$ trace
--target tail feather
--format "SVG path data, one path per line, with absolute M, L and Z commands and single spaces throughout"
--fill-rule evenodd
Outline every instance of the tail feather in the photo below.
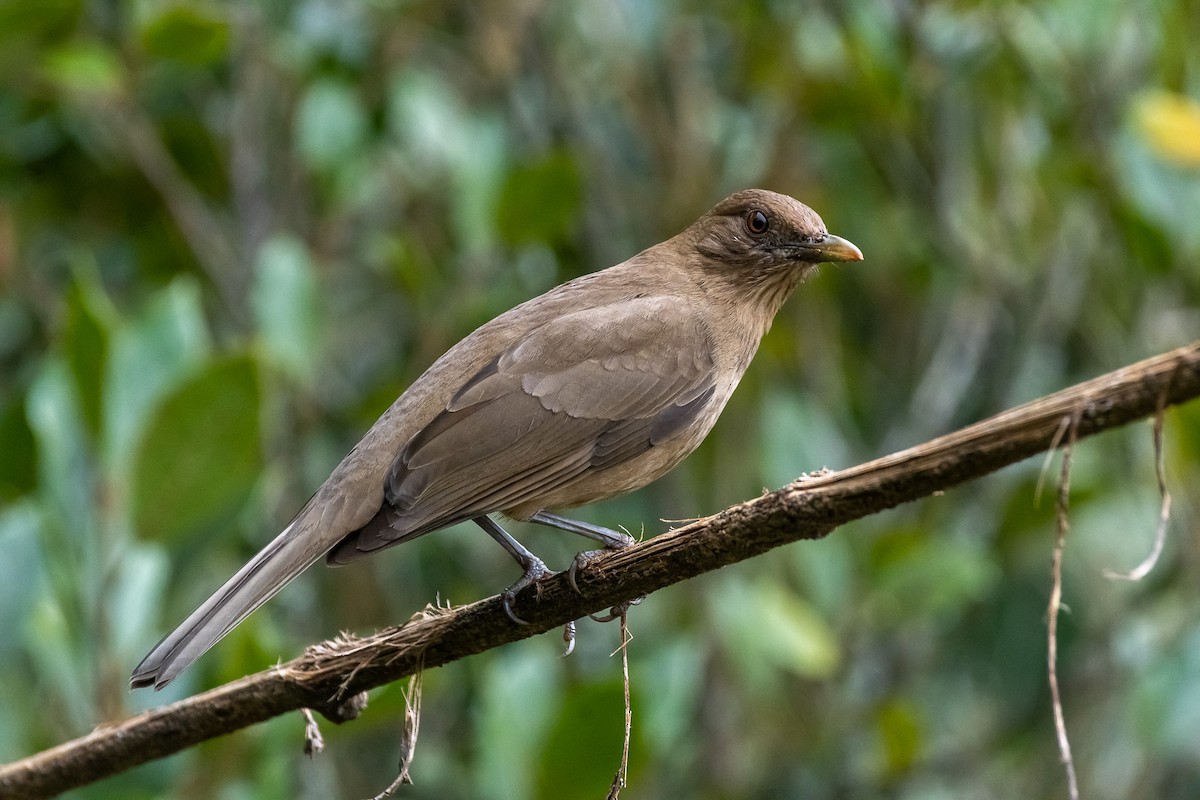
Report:
M 297 518 L 177 627 L 154 647 L 134 670 L 131 679 L 131 689 L 150 685 L 160 690 L 250 614 L 301 572 L 325 554 L 328 544 L 307 530 L 320 515 L 301 513 Z

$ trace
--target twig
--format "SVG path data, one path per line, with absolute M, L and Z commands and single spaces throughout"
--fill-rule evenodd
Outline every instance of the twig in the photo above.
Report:
M 620 607 L 619 613 L 621 644 L 618 649 L 622 657 L 622 667 L 624 698 L 624 734 L 622 754 L 619 766 L 616 772 L 608 794 L 605 800 L 619 800 L 620 791 L 627 785 L 628 761 L 630 747 L 632 726 L 631 696 L 628 657 L 628 645 L 632 638 L 628 628 L 628 605 Z
M 409 785 L 413 783 L 410 773 L 420 726 L 421 702 L 423 691 L 423 670 L 419 669 L 412 675 L 404 692 L 405 708 L 404 724 L 401 740 L 401 753 L 399 774 L 392 783 L 371 800 L 384 800 L 394 795 L 402 785 Z
M 1069 526 L 1068 517 L 1070 471 L 1072 451 L 1075 444 L 1078 414 L 1063 419 L 1068 432 L 1063 450 L 1056 509 L 1056 536 L 1052 559 L 1052 586 L 1048 608 L 1047 650 L 1048 674 L 1057 741 L 1060 754 L 1060 760 L 1066 770 L 1070 800 L 1078 800 L 1079 796 L 1075 769 L 1066 727 L 1057 674 L 1057 623 L 1061 606 L 1063 553 Z
M 1166 533 L 1171 511 L 1171 496 L 1166 486 L 1163 449 L 1163 425 L 1165 409 L 1160 404 L 1155 417 L 1153 428 L 1153 436 L 1155 455 L 1155 468 L 1158 488 L 1161 500 L 1160 513 L 1153 545 L 1150 552 L 1143 561 L 1126 574 L 1109 569 L 1105 569 L 1102 574 L 1108 579 L 1117 580 L 1140 581 L 1154 569 L 1164 548 Z
M 1087 403 L 1073 432 L 1078 439 L 1153 414 L 1162 395 L 1164 408 L 1200 397 L 1200 342 L 1195 342 L 1005 412 L 951 434 L 865 464 L 802 481 L 599 559 L 578 577 L 582 595 L 571 590 L 562 575 L 543 582 L 539 600 L 529 591 L 518 596 L 515 611 L 531 625 L 515 626 L 505 617 L 497 596 L 360 639 L 348 639 L 312 649 L 291 662 L 115 724 L 0 768 L 0 798 L 52 796 L 284 713 L 308 706 L 337 722 L 352 718 L 357 707 L 343 699 L 412 674 L 422 665 L 429 668 L 559 627 L 568 621 L 797 540 L 822 538 L 841 524 L 944 490 L 1041 452 L 1053 439 L 1062 418 Z
M 1040 470 L 1034 493 L 1034 507 L 1039 506 L 1046 479 L 1053 461 L 1053 455 L 1059 448 L 1071 424 L 1072 416 L 1064 417 L 1048 447 Z

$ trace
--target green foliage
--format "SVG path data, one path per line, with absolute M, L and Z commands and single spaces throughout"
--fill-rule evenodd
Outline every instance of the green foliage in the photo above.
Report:
M 190 532 L 227 517 L 232 508 L 244 501 L 262 467 L 259 420 L 260 395 L 256 364 L 247 356 L 235 356 L 212 362 L 162 400 L 144 428 L 143 437 L 134 460 L 134 520 L 138 531 L 147 536 L 166 539 Z M 222 467 L 214 473 L 213 463 Z
M 340 81 L 325 79 L 312 83 L 299 105 L 297 123 L 297 148 L 313 170 L 332 170 L 360 152 L 366 131 L 366 122 L 362 108 L 351 87 Z
M 73 42 L 51 50 L 42 60 L 46 77 L 62 91 L 84 96 L 95 93 L 104 94 L 114 94 L 119 91 L 122 79 L 122 69 L 116 55 L 103 45 L 95 42 Z
M 252 298 L 256 321 L 266 355 L 271 363 L 301 381 L 311 381 L 318 369 L 311 354 L 318 351 L 321 332 L 317 282 L 308 253 L 300 241 L 285 236 L 266 242 L 260 253 Z
M 578 212 L 581 195 L 580 175 L 570 152 L 560 150 L 548 154 L 535 162 L 517 167 L 506 176 L 496 207 L 496 227 L 505 243 L 522 244 L 533 242 L 560 242 L 567 238 Z
M 511 582 L 513 566 L 477 531 L 461 525 L 343 571 L 309 571 L 160 695 L 126 692 L 127 675 L 142 653 L 278 531 L 390 401 L 461 335 L 521 300 L 671 236 L 730 190 L 758 184 L 799 196 L 867 254 L 864 263 L 824 269 L 788 302 L 710 440 L 681 468 L 649 490 L 581 512 L 591 520 L 656 534 L 668 519 L 698 517 L 822 467 L 837 469 L 900 449 L 1012 405 L 1195 338 L 1200 326 L 1200 79 L 1194 51 L 1195 3 L 724 4 L 323 3 L 229 5 L 175 0 L 126 4 L 19 0 L 0 5 L 0 546 L 0 761 L 28 754 L 126 715 L 285 659 L 320 637 L 397 622 L 437 596 L 464 603 Z M 1056 466 L 1033 462 L 659 593 L 631 612 L 632 797 L 1050 797 L 1064 794 L 1046 692 L 1044 627 Z M 1102 569 L 1128 569 L 1148 550 L 1159 510 L 1148 424 L 1081 443 L 1076 452 L 1060 664 L 1067 722 L 1087 798 L 1190 798 L 1200 794 L 1198 560 L 1192 557 L 1200 466 L 1200 412 L 1194 404 L 1167 414 L 1165 465 L 1175 501 L 1163 563 L 1138 585 L 1106 581 Z M 580 623 L 578 653 L 560 661 L 554 636 L 517 644 L 428 674 L 411 798 L 603 796 L 617 766 L 622 719 L 616 628 Z M 78 797 L 348 797 L 373 795 L 393 777 L 400 698 L 391 688 L 355 724 L 329 729 L 327 753 L 311 762 L 299 755 L 300 722 L 284 718 L 74 793 Z M 565 565 L 579 543 L 519 525 L 513 531 L 553 565 Z
M 89 272 L 76 278 L 69 295 L 66 320 L 62 334 L 62 344 L 65 358 L 74 378 L 79 395 L 84 419 L 92 438 L 100 437 L 103 418 L 103 385 L 109 362 L 109 348 L 115 313 L 95 274 Z
M 229 23 L 213 13 L 213 8 L 207 5 L 195 4 L 190 5 L 170 3 L 154 9 L 142 25 L 140 31 L 141 44 L 147 56 L 155 59 L 174 60 L 198 66 L 211 64 L 226 56 L 229 37 Z
M 764 691 L 786 673 L 809 678 L 827 678 L 836 674 L 841 655 L 839 646 L 828 626 L 809 604 L 777 581 L 765 578 L 751 584 L 741 581 L 728 581 L 719 585 L 712 602 L 717 635 L 722 639 L 727 657 L 737 663 L 739 673 L 746 677 L 750 685 Z M 749 619 L 757 621 L 749 627 L 741 621 Z
M 3 449 L 4 458 L 0 460 L 0 499 L 11 499 L 31 491 L 36 485 L 37 466 L 36 462 L 37 450 L 26 416 L 23 398 L 16 397 L 0 410 L 0 445 Z

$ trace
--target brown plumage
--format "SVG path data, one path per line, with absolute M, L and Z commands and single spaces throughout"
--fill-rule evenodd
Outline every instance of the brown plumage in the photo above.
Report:
M 618 547 L 627 537 L 589 526 L 583 531 L 543 512 L 586 504 L 641 488 L 674 467 L 700 443 L 716 421 L 784 300 L 820 262 L 862 259 L 855 245 L 827 233 L 819 215 L 792 198 L 762 190 L 745 190 L 727 198 L 678 235 L 608 269 L 567 282 L 481 326 L 442 356 L 383 414 L 284 531 L 148 654 L 132 675 L 131 685 L 162 687 L 295 576 L 324 555 L 331 564 L 342 564 L 457 522 L 475 518 L 520 560 L 527 574 L 505 596 L 544 574 L 544 566 L 483 516 L 492 513 L 564 527 Z

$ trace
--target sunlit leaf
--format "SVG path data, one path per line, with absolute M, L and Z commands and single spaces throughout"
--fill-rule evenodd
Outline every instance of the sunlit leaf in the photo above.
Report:
M 94 672 L 81 673 L 77 665 L 91 653 L 91 648 L 80 644 L 78 630 L 74 629 L 61 604 L 49 596 L 43 597 L 22 622 L 25 628 L 26 656 L 32 663 L 39 680 L 40 689 L 62 699 L 51 709 L 43 709 L 42 713 L 51 714 L 79 729 L 86 729 L 92 716 L 94 694 L 97 677 Z
M 750 584 L 733 580 L 726 581 L 712 598 L 714 610 L 721 621 L 719 632 L 725 638 L 728 655 L 739 662 L 746 680 L 755 683 L 768 677 L 767 669 L 782 670 L 805 677 L 826 677 L 833 673 L 840 661 L 839 643 L 828 625 L 809 603 L 777 582 L 764 578 Z M 747 625 L 746 620 L 754 620 L 753 625 Z
M 104 408 L 107 458 L 110 465 L 121 470 L 141 435 L 142 428 L 155 403 L 207 354 L 210 346 L 207 328 L 201 307 L 198 288 L 194 281 L 181 278 L 155 296 L 144 311 L 114 334 L 105 386 Z
M 320 169 L 329 169 L 350 156 L 360 145 L 366 132 L 367 122 L 361 102 L 353 88 L 342 82 L 326 78 L 312 84 L 300 102 L 296 120 L 297 148 L 312 167 Z
M 213 362 L 169 395 L 156 409 L 143 434 L 135 460 L 133 494 L 136 529 L 147 537 L 168 538 L 185 534 L 228 515 L 249 494 L 262 466 L 260 438 L 260 388 L 255 362 L 245 355 Z
M 161 619 L 162 601 L 170 570 L 169 561 L 163 548 L 133 542 L 125 551 L 119 563 L 115 565 L 110 590 L 105 596 L 109 618 L 121 621 L 114 631 L 114 646 L 117 652 L 135 657 L 142 644 L 155 639 L 152 628 Z
M 393 135 L 414 160 L 410 168 L 426 175 L 433 169 L 450 165 L 471 147 L 464 134 L 471 119 L 464 108 L 457 89 L 436 73 L 417 69 L 400 69 L 394 74 L 390 82 L 387 111 L 388 123 Z
M 114 51 L 100 43 L 82 41 L 65 45 L 50 51 L 43 56 L 42 65 L 45 75 L 63 90 L 79 95 L 102 94 L 115 94 L 120 90 L 124 71 Z
M 828 625 L 805 600 L 775 582 L 762 581 L 754 589 L 759 612 L 757 617 L 764 640 L 764 653 L 770 657 L 781 667 L 797 674 L 812 677 L 825 677 L 831 675 L 838 665 L 840 657 L 838 642 Z
M 1135 105 L 1135 116 L 1140 132 L 1151 148 L 1162 158 L 1184 166 L 1195 167 L 1200 166 L 1200 102 L 1184 95 L 1163 91 L 1153 91 L 1142 94 Z
M 882 747 L 883 772 L 890 777 L 902 774 L 911 768 L 922 750 L 921 727 L 917 708 L 911 703 L 898 698 L 892 698 L 877 709 L 876 724 Z
M 270 240 L 261 250 L 256 271 L 253 304 L 265 349 L 272 362 L 299 379 L 310 380 L 320 360 L 319 343 L 320 339 L 317 285 L 309 255 L 302 242 L 289 236 Z

